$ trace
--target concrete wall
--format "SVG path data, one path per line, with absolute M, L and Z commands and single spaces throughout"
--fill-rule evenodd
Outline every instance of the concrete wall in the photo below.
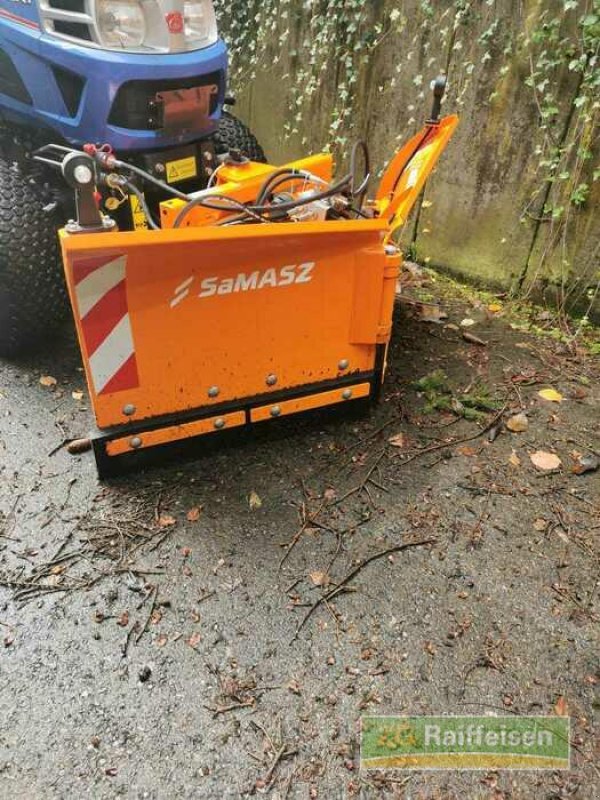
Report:
M 590 175 L 598 154 L 581 167 L 591 187 L 589 199 L 579 208 L 569 205 L 570 181 L 551 185 L 541 164 L 550 143 L 560 147 L 581 139 L 581 119 L 573 105 L 581 86 L 581 74 L 568 69 L 566 57 L 546 69 L 547 85 L 540 90 L 554 96 L 555 111 L 544 126 L 540 114 L 540 94 L 526 84 L 533 63 L 551 47 L 531 40 L 547 21 L 561 15 L 560 39 L 578 41 L 577 21 L 591 3 L 584 0 L 566 14 L 560 0 L 429 0 L 242 0 L 220 4 L 221 25 L 231 43 L 233 88 L 238 98 L 237 113 L 251 125 L 272 161 L 282 162 L 332 144 L 341 158 L 355 138 L 367 138 L 377 169 L 381 169 L 400 143 L 421 126 L 430 109 L 429 83 L 439 72 L 448 72 L 450 87 L 445 109 L 461 114 L 460 130 L 426 189 L 425 199 L 402 234 L 403 245 L 416 251 L 418 259 L 483 283 L 514 289 L 568 287 L 581 304 L 584 289 L 598 281 L 600 229 L 600 181 L 592 183 Z M 550 200 L 568 207 L 562 220 L 550 222 L 543 206 Z M 590 123 L 590 142 L 596 149 L 597 115 Z

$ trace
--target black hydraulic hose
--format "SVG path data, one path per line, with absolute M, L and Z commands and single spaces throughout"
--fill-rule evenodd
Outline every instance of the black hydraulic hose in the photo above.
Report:
M 274 206 L 268 205 L 245 205 L 226 196 L 219 195 L 199 196 L 191 200 L 181 211 L 175 220 L 173 227 L 178 228 L 192 209 L 197 206 L 203 206 L 214 210 L 225 211 L 229 210 L 221 206 L 210 203 L 210 199 L 220 199 L 225 201 L 235 208 L 259 222 L 268 222 L 272 220 L 261 215 L 266 214 L 288 212 L 297 208 L 339 194 L 349 183 L 352 177 L 348 175 L 324 191 L 316 193 L 285 203 L 278 204 Z
M 174 228 L 179 228 L 184 220 L 193 209 L 199 206 L 223 212 L 237 210 L 261 223 L 266 221 L 259 215 L 250 210 L 242 203 L 228 196 L 211 194 L 207 196 L 201 195 L 191 199 L 181 211 L 176 218 L 173 225 Z M 210 202 L 211 198 L 225 201 L 229 206 L 229 208 Z
M 308 173 L 293 169 L 287 168 L 281 168 L 270 174 L 261 186 L 256 199 L 256 204 L 261 205 L 265 203 L 269 195 L 273 193 L 275 186 L 273 185 L 275 181 L 277 186 L 288 181 L 287 180 L 277 181 L 278 178 L 286 178 L 290 180 L 303 177 L 310 179 Z
M 256 201 L 256 204 L 264 203 L 269 195 L 273 195 L 276 190 L 281 186 L 290 182 L 302 180 L 306 182 L 321 183 L 327 186 L 327 182 L 320 179 L 315 176 L 311 176 L 309 173 L 297 172 L 295 173 L 281 176 L 270 184 L 266 193 L 266 195 L 262 196 L 262 191 Z
M 435 128 L 434 126 L 427 128 L 425 132 L 421 138 L 410 156 L 397 176 L 390 194 L 393 195 L 402 177 L 417 154 L 425 145 Z
M 350 182 L 351 176 L 347 175 L 335 184 L 332 185 L 327 189 L 321 192 L 313 193 L 304 197 L 286 203 L 282 203 L 272 206 L 263 206 L 253 205 L 245 206 L 246 210 L 257 213 L 282 212 L 290 211 L 298 207 L 304 206 L 320 200 L 326 199 L 340 193 Z
M 186 201 L 190 200 L 190 195 L 184 193 L 174 188 L 167 183 L 156 178 L 146 171 L 132 164 L 118 160 L 114 160 L 113 167 L 119 170 L 128 170 L 132 172 L 147 181 L 153 184 L 175 197 Z
M 173 227 L 178 229 L 193 208 L 199 206 L 223 212 L 238 210 L 241 214 L 261 223 L 270 222 L 270 218 L 265 219 L 262 214 L 289 212 L 296 208 L 334 196 L 350 186 L 356 191 L 363 196 L 366 191 L 366 180 L 357 191 L 354 189 L 354 171 L 322 192 L 312 193 L 302 198 L 272 206 L 264 204 L 267 196 L 274 188 L 293 179 L 304 178 L 314 181 L 314 176 L 304 172 L 283 168 L 271 173 L 260 189 L 254 205 L 246 205 L 228 196 L 212 194 L 193 197 L 177 190 L 165 182 L 158 179 L 139 167 L 115 159 L 114 168 L 122 170 L 128 170 L 153 184 L 175 197 L 188 202 L 176 217 Z M 152 229 L 159 229 L 149 212 L 145 199 L 140 191 L 131 182 L 127 181 L 127 188 L 136 195 Z M 365 142 L 358 142 L 353 150 L 352 161 L 354 168 L 358 149 L 362 146 L 368 168 L 368 150 Z M 210 201 L 223 201 L 226 205 L 216 202 Z
M 354 198 L 358 198 L 358 208 L 362 207 L 367 193 L 371 175 L 370 155 L 367 143 L 363 140 L 359 140 L 353 147 L 351 155 L 351 164 L 350 168 L 351 180 L 351 193 Z M 357 158 L 359 150 L 362 150 L 364 159 L 364 178 L 357 188 L 355 184 L 357 170 Z

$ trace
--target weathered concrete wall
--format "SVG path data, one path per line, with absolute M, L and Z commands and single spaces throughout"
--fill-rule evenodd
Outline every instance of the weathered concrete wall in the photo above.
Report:
M 598 209 L 600 181 L 592 183 L 591 173 L 597 162 L 597 113 L 583 121 L 573 104 L 581 92 L 581 73 L 569 67 L 580 33 L 577 22 L 591 9 L 591 0 L 569 3 L 558 0 L 431 0 L 312 0 L 248 0 L 244 3 L 222 3 L 221 20 L 231 46 L 233 60 L 232 81 L 239 101 L 237 112 L 252 126 L 272 161 L 281 162 L 332 143 L 336 153 L 346 152 L 354 138 L 367 138 L 377 169 L 381 169 L 400 143 L 419 127 L 430 111 L 429 81 L 441 72 L 448 72 L 450 86 L 445 109 L 461 114 L 461 128 L 426 189 L 426 200 L 403 231 L 403 245 L 416 251 L 417 258 L 483 282 L 509 288 L 555 284 L 576 287 L 573 297 L 597 281 L 600 232 Z M 561 149 L 563 182 L 548 183 L 544 160 L 551 148 Z M 590 184 L 589 196 L 577 208 L 569 203 L 574 180 L 565 178 L 565 167 Z M 581 162 L 567 147 L 578 148 L 582 140 L 580 124 L 589 126 L 588 139 L 592 156 Z M 536 91 L 526 82 L 541 53 L 544 72 Z M 562 217 L 555 220 L 545 208 L 550 203 L 567 207 Z M 544 119 L 541 102 L 554 105 L 551 114 Z M 557 27 L 556 44 L 551 37 L 553 20 Z M 575 41 L 570 50 L 562 42 Z M 552 60 L 545 53 L 561 54 Z

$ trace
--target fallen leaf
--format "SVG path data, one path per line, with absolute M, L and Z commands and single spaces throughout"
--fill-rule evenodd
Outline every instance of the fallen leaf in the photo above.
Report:
M 293 693 L 297 695 L 301 695 L 301 689 L 300 685 L 298 681 L 293 679 L 286 684 L 286 688 Z
M 337 496 L 335 489 L 331 488 L 327 488 L 329 489 L 326 489 L 323 496 L 326 501 L 330 502 L 335 500 Z
M 561 403 L 564 397 L 557 391 L 551 388 L 547 388 L 549 389 L 544 389 L 538 392 L 538 394 L 541 398 L 550 402 Z
M 461 456 L 470 457 L 477 456 L 478 452 L 475 448 L 468 446 L 461 446 L 456 449 L 456 453 Z
M 164 528 L 176 525 L 177 520 L 173 516 L 166 514 L 164 514 L 159 517 L 158 522 L 159 527 Z
M 534 529 L 539 532 L 543 532 L 547 530 L 549 522 L 543 518 L 537 518 L 533 524 Z
M 197 506 L 191 508 L 187 513 L 187 520 L 191 522 L 195 522 L 199 520 L 201 512 L 203 508 L 202 506 Z
M 260 509 L 263 504 L 261 499 L 259 495 L 254 491 L 252 491 L 249 496 L 249 505 L 251 510 Z
M 329 575 L 325 572 L 319 571 L 315 571 L 308 574 L 314 586 L 328 586 L 331 580 Z
M 40 377 L 39 382 L 42 386 L 50 388 L 57 385 L 57 379 L 52 376 L 48 375 L 44 375 Z
M 127 611 L 123 611 L 121 615 L 119 616 L 117 620 L 117 624 L 121 627 L 127 627 L 129 623 L 129 612 Z
M 186 558 L 190 557 L 192 553 L 192 551 L 190 547 L 183 547 L 181 551 L 183 557 Z
M 162 618 L 162 612 L 158 609 L 154 609 L 151 615 L 150 621 L 152 625 L 158 625 Z
M 564 696 L 559 696 L 554 707 L 555 714 L 558 716 L 568 716 L 569 713 L 568 704 Z
M 401 449 L 405 449 L 409 446 L 410 442 L 409 437 L 404 433 L 399 433 L 388 440 L 389 444 L 394 447 Z
M 161 634 L 156 638 L 155 642 L 158 647 L 163 647 L 167 644 L 168 640 L 168 639 L 167 635 L 163 633 L 164 634 Z
M 513 449 L 509 458 L 509 462 L 512 466 L 516 467 L 520 467 L 522 463 L 516 451 Z
M 488 311 L 491 313 L 495 314 L 499 313 L 503 310 L 503 306 L 501 304 L 497 303 L 492 303 L 488 305 Z
M 77 401 L 79 401 L 83 400 L 84 396 L 84 395 L 83 391 L 78 390 L 72 392 L 72 398 Z
M 418 318 L 421 322 L 439 323 L 446 320 L 448 318 L 448 314 L 442 310 L 439 305 L 428 303 L 419 303 L 416 307 Z
M 527 431 L 529 426 L 529 422 L 527 417 L 524 413 L 520 413 L 513 416 L 506 421 L 506 426 L 511 432 L 515 433 L 519 433 Z
M 600 467 L 600 459 L 592 454 L 578 456 L 576 462 L 572 469 L 572 472 L 577 475 L 582 475 L 588 473 L 597 471 Z
M 530 455 L 530 458 L 535 467 L 543 471 L 550 471 L 557 470 L 562 464 L 561 459 L 555 454 L 543 451 L 538 451 Z
M 585 400 L 588 396 L 588 392 L 582 387 L 577 387 L 571 391 L 569 395 L 572 399 L 577 400 Z
M 14 636 L 12 634 L 8 634 L 4 637 L 3 641 L 4 647 L 8 648 L 9 647 L 13 644 L 14 640 Z
M 474 320 L 470 318 L 466 318 L 461 321 L 460 326 L 463 328 L 467 328 L 472 327 L 476 324 L 475 320 Z
M 200 633 L 195 632 L 185 641 L 191 648 L 195 649 L 200 642 L 202 638 Z

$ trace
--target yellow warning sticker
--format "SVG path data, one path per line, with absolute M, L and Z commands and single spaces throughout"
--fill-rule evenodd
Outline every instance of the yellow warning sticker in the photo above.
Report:
M 166 176 L 167 182 L 172 183 L 196 177 L 197 171 L 196 158 L 192 156 L 189 157 L 169 162 L 166 165 Z
M 137 196 L 132 193 L 129 198 L 131 207 L 134 229 L 137 230 L 147 230 L 149 226 L 146 216 Z

